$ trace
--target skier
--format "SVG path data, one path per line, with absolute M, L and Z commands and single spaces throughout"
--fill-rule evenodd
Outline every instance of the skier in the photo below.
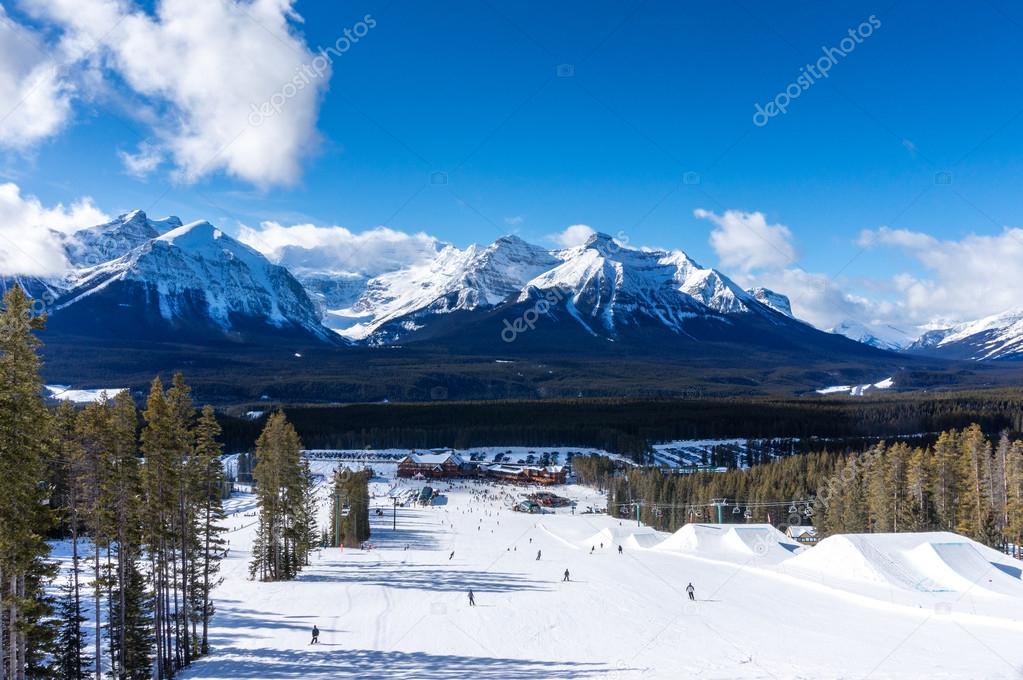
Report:
M 314 624 L 312 631 L 312 638 L 310 644 L 319 644 L 318 636 L 319 638 L 319 631 L 318 627 Z
M 621 545 L 619 545 L 618 548 L 618 552 L 620 555 L 623 554 L 623 549 Z
M 695 597 L 694 593 L 695 589 L 691 582 L 686 586 L 686 591 L 691 601 L 695 601 Z
M 570 581 L 570 574 L 568 569 L 566 569 L 564 573 L 564 575 L 563 582 L 567 582 Z
M 542 551 L 538 550 L 536 558 L 536 561 L 539 561 L 541 558 L 541 552 Z
M 473 592 L 470 588 L 468 592 L 468 597 L 469 605 L 474 607 L 476 605 Z
M 449 556 L 449 562 L 453 557 L 455 553 L 454 552 L 454 551 L 452 551 Z

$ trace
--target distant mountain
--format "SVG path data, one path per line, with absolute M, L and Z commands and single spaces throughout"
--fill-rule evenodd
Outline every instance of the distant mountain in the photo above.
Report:
M 958 324 L 946 329 L 929 331 L 908 347 L 907 351 L 938 357 L 953 359 L 968 359 L 980 361 L 999 360 L 1023 360 L 1023 307 L 1002 313 L 985 317 L 976 321 Z
M 433 261 L 373 278 L 353 305 L 328 312 L 325 323 L 350 339 L 372 345 L 419 344 L 455 352 L 548 353 L 586 355 L 624 352 L 639 356 L 708 357 L 729 355 L 741 361 L 751 360 L 742 348 L 786 361 L 807 358 L 865 357 L 875 350 L 823 332 L 792 318 L 787 298 L 769 290 L 747 292 L 716 270 L 700 266 L 683 252 L 627 248 L 605 234 L 594 234 L 582 246 L 550 251 L 514 237 L 504 237 L 487 247 L 444 248 Z
M 370 280 L 361 294 L 350 306 L 328 310 L 324 320 L 325 324 L 352 340 L 380 344 L 397 341 L 427 324 L 430 319 L 455 312 L 489 309 L 520 293 L 529 280 L 557 264 L 560 260 L 545 249 L 529 244 L 516 236 L 504 236 L 485 248 L 473 245 L 463 250 L 450 246 L 444 247 L 433 261 L 381 275 Z
M 152 220 L 140 209 L 119 216 L 111 222 L 79 230 L 70 234 L 53 233 L 62 241 L 67 259 L 74 269 L 99 265 L 119 257 L 163 233 L 182 226 L 181 220 L 174 216 L 158 220 Z
M 121 250 L 133 240 L 151 237 L 108 262 L 71 271 L 64 280 L 66 290 L 53 305 L 51 328 L 74 334 L 103 335 L 173 341 L 243 341 L 266 337 L 290 337 L 329 342 L 336 340 L 319 322 L 319 314 L 303 288 L 286 269 L 269 263 L 260 253 L 233 239 L 206 221 L 194 222 L 152 237 L 153 225 L 140 212 L 127 219 L 85 231 L 89 239 L 79 239 L 78 244 L 90 244 L 94 253 Z M 176 220 L 168 220 L 162 224 L 172 226 Z
M 746 291 L 751 295 L 759 302 L 791 318 L 795 318 L 792 312 L 789 298 L 784 295 L 763 287 L 755 287 Z
M 852 320 L 845 320 L 826 331 L 841 335 L 858 342 L 880 349 L 891 351 L 901 351 L 913 343 L 913 335 L 891 325 L 877 324 L 869 326 Z

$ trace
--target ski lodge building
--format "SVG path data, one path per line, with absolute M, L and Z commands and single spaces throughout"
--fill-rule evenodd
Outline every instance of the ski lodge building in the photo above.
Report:
M 434 453 L 424 454 L 412 453 L 399 461 L 397 471 L 398 477 L 418 477 L 431 479 L 460 477 L 465 476 L 468 469 L 466 462 L 459 456 L 451 451 L 446 453 Z
M 548 485 L 565 484 L 569 469 L 565 466 L 530 466 L 468 462 L 456 453 L 448 452 L 420 454 L 414 452 L 398 461 L 397 476 L 402 477 L 422 479 L 444 479 L 474 477 L 517 483 L 528 483 Z

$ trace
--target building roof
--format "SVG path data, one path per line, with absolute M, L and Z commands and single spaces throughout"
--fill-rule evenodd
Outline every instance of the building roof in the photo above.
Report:
M 461 466 L 464 462 L 459 455 L 449 452 L 445 453 L 431 453 L 427 454 L 413 453 L 408 455 L 399 462 L 404 462 L 409 461 L 416 464 L 429 465 L 438 465 L 450 462 Z
M 804 536 L 816 537 L 816 531 L 814 526 L 789 526 L 787 530 L 788 535 L 793 538 L 798 538 Z

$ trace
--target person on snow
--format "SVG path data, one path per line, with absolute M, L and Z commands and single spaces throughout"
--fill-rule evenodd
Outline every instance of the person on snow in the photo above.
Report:
M 474 595 L 472 589 L 469 589 L 468 593 L 468 597 L 469 605 L 474 607 L 475 606 L 476 606 Z
M 317 626 L 314 624 L 312 631 L 312 638 L 310 644 L 318 644 L 319 642 L 318 638 L 320 632 Z
M 619 545 L 618 548 L 618 552 L 620 555 L 623 554 L 623 549 L 621 545 Z
M 595 547 L 596 546 L 591 546 L 591 556 L 594 553 Z
M 539 561 L 541 558 L 541 552 L 542 551 L 538 550 L 536 558 L 536 561 Z
M 695 591 L 694 587 L 691 582 L 686 586 L 686 591 L 691 601 L 695 601 L 695 597 L 694 593 Z
M 564 573 L 563 582 L 567 582 L 570 581 L 570 574 L 568 569 L 566 569 Z
M 449 556 L 449 562 L 452 559 L 455 553 L 456 552 L 452 551 Z

